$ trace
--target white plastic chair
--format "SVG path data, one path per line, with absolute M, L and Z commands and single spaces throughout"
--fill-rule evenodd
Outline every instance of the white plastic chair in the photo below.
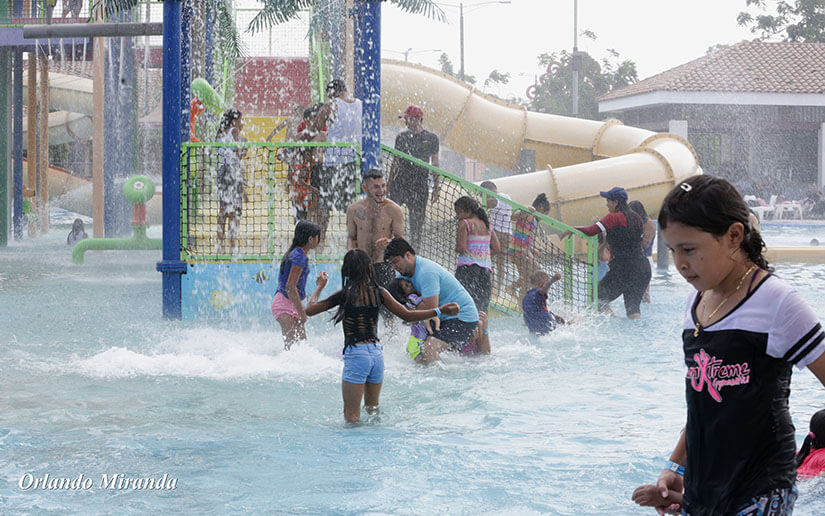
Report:
M 794 215 L 798 214 L 798 218 L 801 220 L 803 218 L 802 207 L 801 203 L 797 202 L 784 202 L 776 205 L 774 217 L 776 219 L 783 219 L 786 211 L 790 211 L 791 219 Z
M 777 195 L 771 195 L 767 206 L 758 206 L 750 208 L 756 215 L 760 223 L 764 220 L 766 214 L 770 214 L 775 217 Z

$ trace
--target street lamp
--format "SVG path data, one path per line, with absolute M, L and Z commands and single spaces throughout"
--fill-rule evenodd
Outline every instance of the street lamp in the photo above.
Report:
M 404 54 L 405 62 L 408 62 L 408 57 L 410 53 L 432 52 L 441 52 L 441 49 L 434 49 L 418 50 L 414 50 L 411 48 L 406 49 L 408 50 L 401 52 Z
M 448 3 L 438 2 L 438 5 L 441 5 L 451 7 L 458 7 L 460 14 L 460 60 L 459 79 L 463 81 L 465 76 L 464 59 L 464 3 L 462 2 L 457 5 Z M 468 11 L 474 8 L 495 4 L 512 4 L 511 0 L 493 0 L 491 1 L 487 1 L 470 4 L 467 5 Z
M 578 117 L 578 101 L 579 94 L 578 90 L 579 82 L 579 72 L 582 63 L 582 59 L 578 52 L 577 43 L 577 0 L 574 0 L 573 27 L 573 38 L 572 71 L 571 100 L 572 102 L 572 116 Z

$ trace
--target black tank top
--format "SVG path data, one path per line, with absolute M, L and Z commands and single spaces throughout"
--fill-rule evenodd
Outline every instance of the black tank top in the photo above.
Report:
M 358 343 L 379 342 L 380 340 L 377 336 L 377 324 L 382 298 L 378 287 L 372 286 L 367 291 L 368 304 L 359 304 L 349 303 L 344 308 L 344 315 L 342 323 L 345 339 L 344 353 L 348 347 Z M 330 297 L 330 306 L 337 306 L 345 302 L 345 290 L 340 290 Z

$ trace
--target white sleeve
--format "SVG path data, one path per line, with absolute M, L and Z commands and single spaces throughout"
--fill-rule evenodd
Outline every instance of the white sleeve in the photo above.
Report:
M 794 364 L 801 370 L 821 356 L 825 350 L 825 334 L 813 311 L 799 293 L 795 290 L 789 290 L 778 303 L 776 316 L 769 331 L 767 347 L 767 354 L 775 358 L 781 358 Z

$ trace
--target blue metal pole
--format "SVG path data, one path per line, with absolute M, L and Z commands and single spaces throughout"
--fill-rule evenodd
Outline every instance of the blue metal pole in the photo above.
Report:
M 163 260 L 157 264 L 157 270 L 163 274 L 162 286 L 163 316 L 167 319 L 181 319 L 181 274 L 186 271 L 186 264 L 180 260 L 180 160 L 181 138 L 181 8 L 182 4 L 180 0 L 168 0 L 163 3 L 164 9 L 163 62 L 163 120 L 162 135 L 163 229 Z
M 180 95 L 181 133 L 181 141 L 189 141 L 190 90 L 191 79 L 190 62 L 191 43 L 190 42 L 190 30 L 191 20 L 193 15 L 192 0 L 183 0 L 182 7 L 182 15 L 180 41 L 180 50 L 181 54 L 180 59 L 181 74 L 180 85 L 181 91 Z
M 381 77 L 380 70 L 381 2 L 377 0 L 368 0 L 360 3 L 357 12 L 355 32 L 354 67 L 355 96 L 362 99 L 363 106 L 362 169 L 380 168 L 380 95 Z
M 23 134 L 22 128 L 23 98 L 23 52 L 22 47 L 15 47 L 14 52 L 14 63 L 13 72 L 14 76 L 13 107 L 13 181 L 14 203 L 12 219 L 14 240 L 19 240 L 23 239 L 23 228 L 24 224 L 23 215 Z M 22 5 L 19 10 L 22 14 Z

